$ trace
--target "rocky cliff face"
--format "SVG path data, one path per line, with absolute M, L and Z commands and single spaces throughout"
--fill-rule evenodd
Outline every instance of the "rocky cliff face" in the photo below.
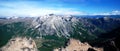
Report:
M 37 30 L 39 31 L 35 33 L 39 35 L 39 36 L 54 35 L 60 37 L 64 37 L 68 38 L 74 36 L 75 34 L 79 34 L 80 36 L 89 35 L 87 36 L 91 36 L 94 37 L 92 36 L 96 37 L 91 33 L 98 31 L 99 32 L 101 32 L 100 29 L 96 28 L 98 27 L 94 25 L 86 19 L 84 19 L 80 18 L 80 19 L 73 16 L 67 16 L 53 15 L 49 15 L 45 16 L 41 16 L 36 18 L 32 21 L 31 26 L 33 29 L 33 30 Z
M 3 51 L 38 51 L 34 40 L 30 38 L 24 38 L 16 37 L 18 38 L 14 38 L 9 41 L 5 46 L 0 49 Z
M 38 29 L 39 30 L 39 34 L 44 35 L 54 35 L 55 34 L 59 37 L 63 36 L 67 37 L 70 36 L 70 32 L 74 31 L 73 30 L 73 28 L 72 28 L 76 23 L 78 20 L 78 19 L 71 17 L 60 16 L 54 15 L 48 15 L 46 16 L 42 16 L 37 18 L 33 20 L 32 25 L 33 28 L 34 26 L 34 29 Z
M 93 50 L 98 50 L 98 51 L 102 49 L 103 48 L 95 48 L 91 46 L 103 47 L 105 50 L 103 51 L 109 51 L 113 48 L 110 47 L 114 47 L 113 50 L 114 51 L 117 49 L 119 50 L 120 49 L 119 45 L 120 37 L 119 39 L 120 34 L 119 33 L 120 31 L 115 30 L 115 32 L 111 31 L 114 33 L 112 33 L 110 31 L 120 26 L 120 19 L 118 18 L 109 18 L 105 17 L 99 18 L 78 18 L 73 16 L 69 16 L 53 15 L 46 15 L 48 16 L 43 16 L 31 18 L 21 18 L 0 20 L 0 35 L 1 33 L 0 40 L 0 48 L 2 47 L 2 49 L 4 51 L 18 51 L 22 50 L 26 51 L 27 50 L 36 51 L 37 49 L 37 48 L 41 51 L 51 51 L 56 48 L 59 48 L 55 50 L 61 51 L 61 50 L 65 51 L 65 50 L 69 51 L 71 50 L 75 51 L 86 50 L 86 51 Z M 25 36 L 29 37 L 34 38 L 34 40 L 27 38 L 12 38 L 11 40 L 11 37 L 15 37 L 17 36 Z M 36 39 L 41 39 L 41 37 L 43 41 L 37 41 L 35 42 L 38 42 L 37 45 L 39 45 L 41 46 L 36 47 L 36 45 L 32 45 L 35 44 L 34 41 Z M 60 48 L 59 47 L 63 47 L 67 40 L 68 39 L 70 39 L 70 41 L 69 42 L 64 48 Z M 105 33 L 109 31 L 110 33 L 105 34 L 100 34 L 104 32 Z M 33 43 L 34 44 L 30 44 L 30 41 L 33 41 Z M 74 40 L 76 39 L 78 39 L 82 42 L 77 41 L 79 40 Z M 83 42 L 88 42 L 86 43 L 81 43 Z M 23 43 L 27 45 L 22 45 Z M 117 31 L 118 32 L 117 34 L 115 33 Z M 75 39 L 71 39 L 69 38 L 73 38 Z M 7 42 L 8 41 L 9 41 L 8 44 Z M 7 45 L 5 45 L 6 43 L 7 43 Z M 112 38 L 112 42 L 111 40 Z M 38 43 L 40 42 L 42 43 Z M 112 44 L 114 45 L 111 45 Z M 99 46 L 100 45 L 102 46 Z
M 66 47 L 64 48 L 53 49 L 55 50 L 53 51 L 92 51 L 90 50 L 95 51 L 103 51 L 103 48 L 96 48 L 91 46 L 87 43 L 83 43 L 78 40 L 72 39 L 70 39 L 69 42 L 68 42 Z

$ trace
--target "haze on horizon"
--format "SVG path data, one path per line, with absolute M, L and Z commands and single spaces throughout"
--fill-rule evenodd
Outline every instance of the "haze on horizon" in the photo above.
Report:
M 120 15 L 120 6 L 119 8 L 120 3 L 119 3 L 120 1 L 118 0 L 0 0 L 0 16 L 36 16 L 49 14 L 51 13 L 61 15 L 67 15 L 65 14 L 69 15 L 67 14 L 74 15 Z

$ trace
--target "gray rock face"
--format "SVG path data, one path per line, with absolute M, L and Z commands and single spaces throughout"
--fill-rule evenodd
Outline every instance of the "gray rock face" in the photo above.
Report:
M 49 35 L 47 34 L 52 35 L 54 35 L 55 34 L 60 37 L 63 36 L 67 37 L 70 36 L 69 33 L 70 32 L 74 31 L 72 30 L 74 29 L 72 27 L 77 24 L 75 23 L 79 20 L 78 19 L 71 17 L 59 16 L 54 15 L 50 16 L 42 16 L 37 18 L 33 20 L 32 25 L 34 28 L 35 29 L 39 30 L 39 34 L 44 35 Z

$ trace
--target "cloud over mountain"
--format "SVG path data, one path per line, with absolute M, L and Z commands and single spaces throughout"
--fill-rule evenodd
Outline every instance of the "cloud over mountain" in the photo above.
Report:
M 120 15 L 120 11 L 118 10 L 114 10 L 116 11 L 109 12 L 97 13 L 92 14 L 94 15 Z

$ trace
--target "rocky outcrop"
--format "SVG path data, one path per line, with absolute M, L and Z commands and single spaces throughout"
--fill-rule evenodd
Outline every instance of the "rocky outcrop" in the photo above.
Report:
M 35 30 L 36 28 L 39 32 L 37 33 L 43 36 L 46 35 L 54 35 L 54 34 L 58 36 L 59 37 L 64 36 L 65 37 L 69 37 L 70 36 L 70 32 L 74 31 L 73 30 L 73 28 L 72 27 L 76 25 L 76 22 L 78 22 L 78 19 L 71 17 L 60 16 L 54 15 L 48 15 L 44 16 L 41 16 L 34 19 L 32 23 L 32 28 L 33 26 Z
M 5 46 L 0 49 L 3 51 L 38 51 L 34 40 L 30 38 L 22 38 L 18 37 L 16 38 L 12 38 Z
M 103 51 L 103 48 L 98 48 L 90 46 L 88 43 L 83 43 L 78 40 L 72 39 L 71 38 L 67 44 L 67 45 L 69 45 L 64 48 L 53 49 L 55 50 L 53 51 Z

